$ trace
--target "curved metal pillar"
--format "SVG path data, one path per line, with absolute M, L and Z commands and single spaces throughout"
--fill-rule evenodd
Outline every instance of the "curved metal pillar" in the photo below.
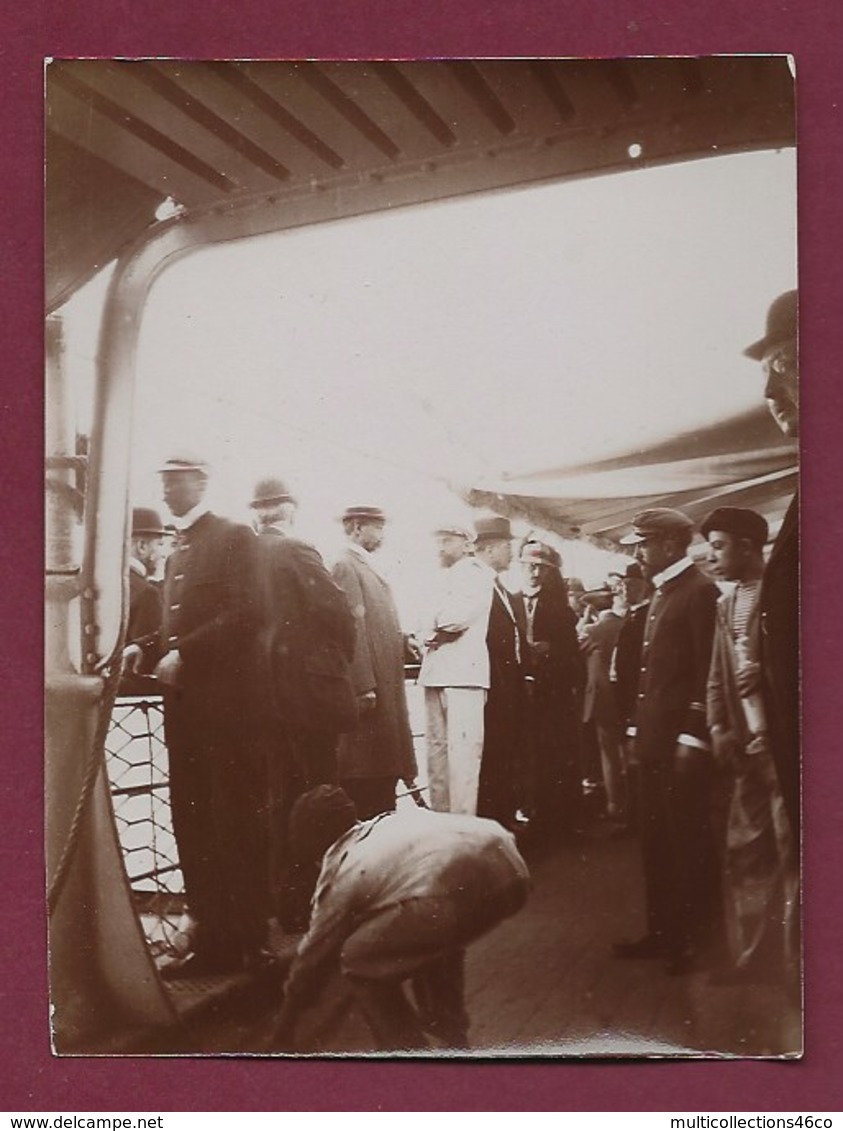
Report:
M 79 498 L 74 488 L 75 438 L 68 408 L 70 400 L 62 378 L 61 322 L 52 317 L 47 324 L 47 441 L 48 463 L 46 634 L 46 840 L 48 889 L 50 900 L 49 943 L 53 1044 L 58 1053 L 108 1049 L 109 1037 L 116 1039 L 129 1029 L 171 1025 L 177 1018 L 156 974 L 132 901 L 114 824 L 100 733 L 111 703 L 106 701 L 108 681 L 99 675 L 82 675 L 79 670 L 79 605 L 84 586 L 74 546 Z M 122 557 L 119 544 L 111 549 L 116 572 Z

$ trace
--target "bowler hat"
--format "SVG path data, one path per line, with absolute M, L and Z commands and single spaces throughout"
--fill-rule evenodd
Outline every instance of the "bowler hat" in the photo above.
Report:
M 678 535 L 689 535 L 693 528 L 693 523 L 683 512 L 670 508 L 653 508 L 642 511 L 633 517 L 633 531 L 619 540 L 621 545 L 634 545 L 642 542 L 651 537 Z
M 200 471 L 207 475 L 208 471 L 208 465 L 206 461 L 192 452 L 181 450 L 165 460 L 157 470 L 160 474 L 185 471 Z
M 512 537 L 511 526 L 509 520 L 503 517 L 478 518 L 474 524 L 476 542 L 504 540 L 509 541 Z
M 602 585 L 601 587 L 587 591 L 582 594 L 582 599 L 585 603 L 590 605 L 601 611 L 612 607 L 614 596 L 612 590 Z
M 132 536 L 146 535 L 160 537 L 164 536 L 167 532 L 157 511 L 150 508 L 134 508 L 132 512 Z
M 258 508 L 270 505 L 296 501 L 289 492 L 285 484 L 279 478 L 269 477 L 259 481 L 256 485 L 253 493 L 253 497 L 249 504 L 250 508 Z
M 761 360 L 770 349 L 787 341 L 797 339 L 797 290 L 791 290 L 777 297 L 770 306 L 767 315 L 765 336 L 749 346 L 743 351 L 744 355 L 755 360 Z
M 720 507 L 709 513 L 703 521 L 700 528 L 703 537 L 708 538 L 712 531 L 720 531 L 741 538 L 745 538 L 762 548 L 767 542 L 769 531 L 767 522 L 762 515 L 750 509 L 733 507 Z
M 384 523 L 386 520 L 385 512 L 380 508 L 375 506 L 348 506 L 340 517 L 343 522 L 352 520 Z
M 561 564 L 561 557 L 554 547 L 537 540 L 529 539 L 522 546 L 519 557 L 520 562 L 527 564 L 538 564 L 558 568 Z
M 636 561 L 631 561 L 626 566 L 623 571 L 610 571 L 608 576 L 624 580 L 635 579 L 642 580 L 644 575 L 640 565 Z

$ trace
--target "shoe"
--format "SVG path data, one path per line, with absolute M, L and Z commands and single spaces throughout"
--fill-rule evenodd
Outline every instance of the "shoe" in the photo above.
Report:
M 657 959 L 666 957 L 666 950 L 664 944 L 657 936 L 646 935 L 637 940 L 629 942 L 625 941 L 619 942 L 613 945 L 612 952 L 614 957 L 622 959 Z
M 184 980 L 209 977 L 238 972 L 244 968 L 243 958 L 239 955 L 223 955 L 201 952 L 193 952 L 183 959 L 177 960 L 160 968 L 159 975 L 165 981 Z

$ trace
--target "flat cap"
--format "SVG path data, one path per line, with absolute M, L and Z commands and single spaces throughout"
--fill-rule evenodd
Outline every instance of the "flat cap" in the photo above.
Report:
M 720 531 L 741 538 L 746 538 L 762 548 L 766 544 L 769 534 L 768 524 L 762 515 L 750 509 L 733 507 L 720 507 L 709 513 L 702 522 L 700 529 L 703 537 L 708 538 L 711 531 Z
M 132 535 L 142 535 L 163 536 L 169 532 L 162 522 L 161 518 L 156 510 L 149 508 L 134 508 L 132 512 Z
M 374 506 L 348 506 L 340 517 L 340 521 L 347 521 L 352 520 L 385 523 L 387 517 L 381 508 Z
M 652 508 L 643 511 L 633 517 L 633 531 L 619 540 L 621 545 L 634 545 L 644 541 L 650 536 L 689 535 L 693 528 L 694 524 L 683 512 L 670 508 Z
M 252 509 L 285 502 L 297 502 L 289 492 L 282 480 L 272 477 L 268 477 L 259 481 L 254 488 L 253 497 L 249 504 Z
M 475 541 L 479 543 L 484 541 L 511 540 L 512 536 L 510 521 L 506 518 L 496 516 L 494 517 L 477 519 L 474 524 L 475 532 Z
M 763 337 L 746 348 L 743 352 L 745 356 L 760 361 L 771 348 L 797 338 L 797 290 L 791 290 L 777 297 L 770 306 L 767 315 L 765 333 Z

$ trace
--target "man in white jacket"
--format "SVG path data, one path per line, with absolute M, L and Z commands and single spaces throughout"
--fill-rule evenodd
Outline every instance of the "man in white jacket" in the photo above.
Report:
M 431 808 L 440 811 L 476 815 L 479 778 L 484 736 L 484 709 L 489 680 L 489 659 L 486 639 L 495 573 L 471 555 L 471 534 L 467 528 L 452 526 L 435 531 L 442 574 L 431 604 L 431 613 L 424 637 L 425 651 L 419 678 L 425 695 L 428 772 Z

